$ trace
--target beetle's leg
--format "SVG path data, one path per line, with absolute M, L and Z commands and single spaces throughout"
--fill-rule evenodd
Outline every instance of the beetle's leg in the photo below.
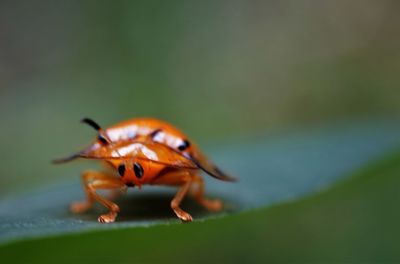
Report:
M 120 189 L 113 189 L 111 190 L 109 196 L 107 197 L 111 200 L 114 200 L 118 198 L 120 196 L 127 193 L 128 189 L 126 185 L 125 184 L 124 188 Z
M 93 171 L 87 171 L 82 174 L 83 183 L 87 196 L 87 200 L 83 202 L 76 202 L 71 205 L 71 210 L 77 213 L 85 211 L 92 207 L 95 201 L 98 201 L 111 211 L 107 214 L 101 215 L 98 219 L 99 222 L 106 223 L 113 222 L 115 219 L 119 211 L 119 207 L 114 203 L 108 200 L 96 193 L 96 189 L 119 189 L 126 188 L 124 183 L 118 178 L 111 177 L 99 172 Z
M 188 222 L 192 221 L 192 216 L 180 208 L 180 204 L 184 197 L 188 191 L 192 183 L 192 176 L 189 171 L 183 170 L 172 170 L 159 176 L 153 181 L 149 184 L 158 185 L 172 185 L 174 186 L 179 185 L 180 187 L 178 191 L 175 196 L 171 202 L 171 207 L 174 211 L 178 218 L 179 218 L 183 221 Z
M 196 183 L 197 187 L 193 195 L 196 200 L 200 205 L 204 206 L 207 210 L 212 211 L 218 211 L 222 210 L 223 206 L 223 203 L 219 200 L 218 199 L 212 200 L 206 199 L 204 196 L 204 182 L 203 178 L 199 175 L 194 175 L 193 178 L 193 182 Z
M 186 194 L 193 183 L 197 183 L 197 188 L 194 197 L 197 201 L 200 204 L 209 210 L 213 211 L 217 211 L 222 209 L 222 203 L 217 200 L 208 200 L 204 198 L 204 184 L 203 180 L 195 171 L 181 170 L 171 170 L 157 178 L 150 184 L 160 185 L 158 184 L 175 185 L 179 185 L 181 186 L 178 192 L 175 197 L 171 202 L 171 206 L 174 211 L 178 217 L 184 221 L 191 221 L 192 217 L 187 213 L 182 210 L 179 206 L 183 198 Z
M 182 185 L 181 186 L 177 193 L 171 202 L 171 207 L 174 211 L 177 216 L 183 221 L 187 222 L 191 222 L 192 220 L 192 216 L 188 213 L 184 211 L 180 208 L 180 204 L 182 200 L 188 191 L 192 182 L 191 178 L 188 177 L 188 180 Z
M 88 170 L 88 171 L 83 172 L 81 177 L 82 183 L 83 186 L 87 197 L 88 198 L 84 201 L 75 202 L 71 204 L 71 211 L 75 213 L 81 213 L 86 211 L 92 207 L 95 201 L 95 200 L 91 194 L 88 190 L 88 184 L 96 180 L 103 180 L 107 181 L 109 178 L 113 179 L 112 176 L 108 176 L 106 173 L 102 173 L 95 171 Z

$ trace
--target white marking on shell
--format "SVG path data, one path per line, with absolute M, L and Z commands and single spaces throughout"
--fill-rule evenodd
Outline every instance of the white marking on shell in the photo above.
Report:
M 140 154 L 142 154 L 147 158 L 151 160 L 158 161 L 158 157 L 156 153 L 157 152 L 155 152 L 144 145 L 140 143 L 134 143 L 127 146 L 122 147 L 116 150 L 112 151 L 112 157 L 128 156 L 129 155 L 136 156 Z

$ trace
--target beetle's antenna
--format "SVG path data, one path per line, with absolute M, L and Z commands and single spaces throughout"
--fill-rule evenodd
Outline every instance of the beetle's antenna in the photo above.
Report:
M 81 123 L 83 123 L 87 124 L 93 128 L 97 131 L 98 131 L 98 138 L 101 143 L 105 145 L 113 145 L 113 143 L 107 134 L 101 127 L 98 123 L 93 120 L 89 118 L 83 118 L 81 121 Z M 121 157 L 121 154 L 116 149 L 117 154 Z
M 93 119 L 87 118 L 83 118 L 81 121 L 81 123 L 85 123 L 92 127 L 93 128 L 97 131 L 103 130 L 102 129 L 99 124 L 92 120 Z
M 89 118 L 83 118 L 81 121 L 81 123 L 83 123 L 87 124 L 93 128 L 98 132 L 98 138 L 101 143 L 105 145 L 108 145 L 112 143 L 110 139 L 103 129 L 102 129 L 100 125 L 93 120 Z

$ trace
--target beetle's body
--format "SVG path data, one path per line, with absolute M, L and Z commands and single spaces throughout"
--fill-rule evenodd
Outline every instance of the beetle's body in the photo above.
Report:
M 176 149 L 182 144 L 186 137 L 183 133 L 176 128 L 169 124 L 163 121 L 151 118 L 138 118 L 122 122 L 105 130 L 111 141 L 116 142 L 138 139 L 140 137 L 146 137 L 155 131 L 159 131 L 160 132 L 152 136 L 154 141 L 167 145 L 172 148 Z
M 181 132 L 170 124 L 156 119 L 146 118 L 140 118 L 123 122 L 104 130 L 92 120 L 84 119 L 83 121 L 98 130 L 99 134 L 96 141 L 84 150 L 58 162 L 65 162 L 76 158 L 97 159 L 101 160 L 112 167 L 118 173 L 110 174 L 91 171 L 83 173 L 83 183 L 88 196 L 87 201 L 75 203 L 71 206 L 74 212 L 82 212 L 90 208 L 96 200 L 110 209 L 110 213 L 99 217 L 99 222 L 114 222 L 120 207 L 112 202 L 98 195 L 94 190 L 99 189 L 126 189 L 126 187 L 140 187 L 145 184 L 156 185 L 167 185 L 182 186 L 170 205 L 180 219 L 184 221 L 192 221 L 191 216 L 179 208 L 179 204 L 193 183 L 198 184 L 198 189 L 195 195 L 197 201 L 210 210 L 220 210 L 223 206 L 218 200 L 210 201 L 204 198 L 204 190 L 203 181 L 199 174 L 201 169 L 210 175 L 221 180 L 232 181 L 233 179 L 223 173 L 207 159 L 191 141 Z
M 157 149 L 152 149 L 152 147 L 141 142 L 152 141 L 165 145 L 172 149 L 179 151 L 179 146 L 182 146 L 187 139 L 185 135 L 176 128 L 165 122 L 156 119 L 148 118 L 137 118 L 120 123 L 105 130 L 105 132 L 111 141 L 115 142 L 115 147 L 103 149 L 104 147 L 101 142 L 95 142 L 91 147 L 91 151 L 99 151 L 98 156 L 106 156 L 111 154 L 112 158 L 117 158 L 120 154 L 127 162 L 133 159 L 140 154 L 151 160 L 168 160 L 173 161 L 174 157 L 183 159 L 167 148 L 160 149 L 161 146 L 154 147 Z M 126 184 L 134 185 L 139 187 L 145 184 L 152 184 L 154 180 L 167 166 L 163 164 L 156 164 L 150 161 L 142 161 L 141 164 L 145 173 L 140 178 L 136 177 L 131 169 L 126 170 L 125 175 L 121 177 Z M 104 160 L 111 165 L 117 170 L 122 160 L 119 159 Z M 198 151 L 192 143 L 189 147 L 181 152 L 183 153 L 195 153 Z M 171 185 L 180 185 L 177 182 L 166 179 L 164 184 Z M 193 163 L 193 169 L 197 169 Z
M 195 166 L 186 160 L 170 150 L 156 144 L 148 143 L 145 144 L 137 141 L 131 142 L 127 141 L 127 142 L 119 144 L 111 150 L 110 154 L 113 159 L 109 159 L 103 160 L 117 171 L 121 164 L 121 163 L 125 164 L 125 172 L 119 177 L 126 185 L 131 187 L 135 186 L 140 187 L 146 184 L 162 184 L 158 181 L 164 172 L 169 172 L 172 170 L 183 170 L 181 169 L 189 170 L 194 172 L 199 170 Z M 154 161 L 165 161 L 170 160 L 176 162 L 177 159 L 183 159 L 182 163 L 188 165 L 184 168 L 177 168 L 171 167 L 167 164 L 154 163 Z M 133 167 L 135 163 L 140 165 L 143 171 L 142 175 L 139 176 L 135 174 Z M 163 184 L 168 185 L 180 185 L 181 181 L 177 182 L 171 179 L 164 179 Z M 124 158 L 119 158 L 120 154 Z M 139 158 L 143 156 L 143 160 Z

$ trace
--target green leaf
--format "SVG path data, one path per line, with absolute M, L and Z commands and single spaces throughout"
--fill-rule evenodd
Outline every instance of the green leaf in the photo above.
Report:
M 122 200 L 122 212 L 118 224 L 102 225 L 95 223 L 98 210 L 82 216 L 70 215 L 67 210 L 69 202 L 76 199 L 80 190 L 78 184 L 62 185 L 55 188 L 3 201 L 0 206 L 1 220 L 1 237 L 4 243 L 16 238 L 55 235 L 61 236 L 15 242 L 0 248 L 1 255 L 15 260 L 62 261 L 68 262 L 76 259 L 122 261 L 135 260 L 196 261 L 228 260 L 233 261 L 269 259 L 306 260 L 350 260 L 371 257 L 397 256 L 393 243 L 398 230 L 394 224 L 399 218 L 394 201 L 399 201 L 397 189 L 400 171 L 400 157 L 398 153 L 381 163 L 364 170 L 355 177 L 326 192 L 301 201 L 256 211 L 243 212 L 253 208 L 280 203 L 318 191 L 391 148 L 400 140 L 394 135 L 399 131 L 388 127 L 375 128 L 361 126 L 356 129 L 326 130 L 306 135 L 299 134 L 277 140 L 232 146 L 214 154 L 221 164 L 239 173 L 241 181 L 236 185 L 219 182 L 209 182 L 210 195 L 223 198 L 227 202 L 229 209 L 226 213 L 230 216 L 182 225 L 173 216 L 168 206 L 171 195 L 163 190 L 157 195 L 149 193 L 134 195 Z M 196 217 L 202 219 L 212 216 L 190 201 L 183 206 Z M 379 229 L 384 229 L 387 233 L 379 238 Z M 378 242 L 388 246 L 376 247 Z M 64 252 L 61 260 L 56 256 Z M 66 255 L 66 250 L 76 253 Z M 235 211 L 244 213 L 234 215 Z M 80 234 L 65 235 L 72 232 Z

